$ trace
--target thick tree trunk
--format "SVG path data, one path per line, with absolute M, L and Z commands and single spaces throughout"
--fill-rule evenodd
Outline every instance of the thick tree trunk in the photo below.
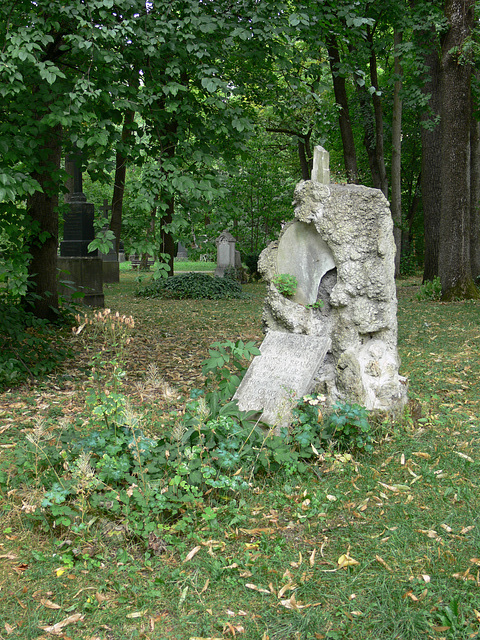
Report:
M 401 183 L 401 150 L 402 116 L 402 101 L 400 95 L 402 84 L 401 76 L 402 72 L 398 50 L 402 42 L 402 32 L 394 32 L 394 45 L 395 49 L 394 70 L 396 78 L 394 86 L 394 94 L 392 120 L 392 134 L 391 199 L 390 205 L 394 224 L 394 236 L 396 248 L 395 267 L 395 275 L 398 276 L 400 272 L 401 242 L 402 240 L 402 206 Z
M 354 136 L 350 118 L 348 98 L 346 87 L 346 79 L 339 73 L 340 59 L 340 55 L 336 39 L 332 36 L 328 44 L 328 49 L 330 68 L 332 77 L 334 92 L 336 102 L 339 107 L 339 124 L 343 149 L 344 163 L 348 183 L 358 184 L 359 180 Z
M 122 221 L 123 202 L 127 163 L 127 157 L 126 146 L 131 135 L 131 125 L 133 124 L 135 112 L 132 110 L 127 110 L 124 114 L 124 118 L 122 130 L 122 142 L 117 151 L 113 194 L 111 216 L 109 227 L 111 231 L 115 234 L 115 249 L 118 255 L 120 246 Z
M 425 252 L 423 281 L 432 281 L 439 273 L 439 248 L 442 193 L 441 170 L 441 126 L 436 120 L 440 114 L 440 62 L 437 50 L 432 50 L 424 58 L 428 79 L 423 88 L 423 93 L 429 96 L 429 113 L 422 115 L 422 122 L 421 136 L 422 144 L 422 159 L 421 182 L 424 219 L 424 230 Z M 434 32 L 430 31 L 430 36 L 435 38 Z
M 472 112 L 470 130 L 470 146 L 471 150 L 470 173 L 470 258 L 472 276 L 477 284 L 480 273 L 480 123 Z
M 466 61 L 461 59 L 462 48 L 465 41 L 472 33 L 474 13 L 474 0 L 446 0 L 445 14 L 449 24 L 449 28 L 442 41 L 441 116 L 442 142 L 442 166 L 441 170 L 442 194 L 439 258 L 439 271 L 442 284 L 442 299 L 446 300 L 475 298 L 480 297 L 472 279 L 470 260 L 470 128 L 471 106 L 471 67 Z
M 57 267 L 58 227 L 58 187 L 52 177 L 53 173 L 58 171 L 60 167 L 61 151 L 61 128 L 58 124 L 45 138 L 45 143 L 39 151 L 43 160 L 41 169 L 31 175 L 38 182 L 43 191 L 37 191 L 27 199 L 27 212 L 31 219 L 34 230 L 34 234 L 28 246 L 28 251 L 32 257 L 28 269 L 30 280 L 28 300 L 24 301 L 37 317 L 54 321 L 58 316 Z

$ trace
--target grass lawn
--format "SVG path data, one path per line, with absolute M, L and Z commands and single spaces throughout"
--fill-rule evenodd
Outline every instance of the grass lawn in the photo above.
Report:
M 216 262 L 206 262 L 178 261 L 174 261 L 174 273 L 176 274 L 181 272 L 190 271 L 204 271 L 211 272 L 215 271 L 217 265 Z M 129 261 L 125 261 L 127 262 L 120 263 L 120 269 L 121 273 L 134 271 Z
M 65 332 L 64 341 L 71 341 L 76 354 L 55 374 L 0 395 L 0 469 L 0 545 L 0 639 L 23 640 L 59 637 L 75 640 L 174 640 L 236 638 L 247 640 L 377 640 L 464 639 L 480 637 L 479 423 L 480 419 L 480 304 L 472 302 L 446 304 L 417 301 L 418 278 L 398 282 L 400 371 L 410 379 L 409 406 L 404 416 L 376 424 L 375 454 L 317 458 L 301 476 L 290 468 L 270 476 L 252 477 L 248 491 L 206 502 L 192 502 L 186 514 L 189 525 L 176 528 L 175 521 L 161 531 L 166 544 L 149 544 L 130 534 L 121 518 L 104 518 L 89 510 L 81 533 L 61 524 L 47 530 L 35 525 L 29 507 L 45 498 L 39 483 L 8 489 L 8 477 L 16 474 L 15 465 L 41 463 L 25 454 L 41 423 L 45 447 L 56 439 L 65 422 L 86 433 L 91 412 L 84 404 L 92 383 L 92 357 L 101 352 L 98 342 Z M 136 272 L 122 272 L 120 284 L 106 286 L 106 306 L 136 319 L 132 343 L 126 346 L 127 375 L 122 386 L 135 410 L 143 414 L 143 428 L 147 434 L 161 438 L 166 415 L 182 415 L 184 397 L 204 383 L 201 367 L 212 341 L 261 340 L 262 284 L 245 285 L 250 299 L 223 301 L 182 301 L 134 298 Z M 80 502 L 89 491 L 77 495 Z

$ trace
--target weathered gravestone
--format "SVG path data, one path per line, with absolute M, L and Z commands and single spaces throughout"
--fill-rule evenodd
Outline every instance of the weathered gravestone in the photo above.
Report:
M 221 277 L 224 277 L 225 273 L 228 269 L 237 269 L 241 268 L 241 263 L 240 252 L 236 250 L 236 240 L 228 230 L 224 230 L 216 240 L 217 252 L 217 266 L 214 275 Z
M 177 261 L 188 261 L 188 252 L 186 247 L 180 242 L 178 242 L 177 251 L 176 257 Z
M 104 307 L 103 280 L 103 268 L 102 259 L 97 256 L 97 251 L 89 252 L 88 245 L 95 237 L 93 224 L 94 214 L 94 205 L 86 202 L 86 197 L 83 193 L 81 165 L 81 159 L 78 153 L 70 157 L 70 166 L 73 166 L 73 191 L 68 198 L 69 207 L 64 218 L 64 238 L 60 245 L 60 255 L 57 259 L 57 267 L 60 272 L 60 278 L 59 293 L 69 300 L 75 291 L 83 293 L 82 303 L 94 307 Z
M 338 401 L 356 402 L 370 410 L 397 411 L 405 405 L 407 391 L 406 380 L 398 374 L 399 362 L 397 347 L 396 295 L 394 275 L 395 248 L 392 219 L 387 200 L 379 190 L 356 185 L 329 185 L 328 154 L 316 147 L 312 180 L 298 183 L 294 194 L 295 219 L 284 227 L 278 241 L 270 244 L 260 255 L 259 270 L 269 283 L 263 317 L 268 339 L 270 332 L 283 332 L 286 338 L 278 347 L 278 358 L 272 359 L 270 369 L 264 366 L 260 375 L 255 376 L 255 358 L 252 364 L 253 372 L 240 386 L 235 396 L 241 409 L 262 410 L 271 425 L 273 415 L 278 416 L 279 403 L 289 400 L 286 385 L 284 394 L 263 393 L 262 389 L 274 384 L 279 369 L 288 370 L 288 358 L 282 359 L 282 352 L 291 339 L 292 350 L 298 347 L 293 341 L 296 335 L 323 338 L 328 344 L 327 353 L 316 361 L 314 374 L 290 393 L 290 397 L 298 397 L 313 391 L 323 393 L 330 405 Z M 280 293 L 273 282 L 276 274 L 287 273 L 297 278 L 298 286 L 294 296 L 287 298 Z M 312 367 L 308 354 L 301 352 L 297 366 Z M 264 406 L 259 406 L 259 397 L 264 398 Z
M 263 410 L 261 420 L 269 424 L 280 426 L 287 424 L 290 416 L 291 399 L 300 397 L 311 387 L 318 368 L 318 363 L 323 361 L 330 346 L 329 338 L 297 334 L 293 334 L 277 331 L 269 331 L 260 347 L 261 355 L 255 357 L 242 382 L 241 387 L 235 396 L 241 409 L 252 409 Z

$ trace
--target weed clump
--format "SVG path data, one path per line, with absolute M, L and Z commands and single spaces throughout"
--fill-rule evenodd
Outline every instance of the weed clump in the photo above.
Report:
M 192 272 L 173 276 L 166 279 L 154 280 L 136 291 L 136 295 L 147 298 L 193 299 L 210 299 L 214 300 L 225 299 L 243 299 L 249 296 L 242 291 L 241 285 L 234 279 L 226 277 L 222 278 L 201 273 L 194 273 Z
M 437 301 L 441 299 L 442 291 L 442 287 L 440 279 L 438 276 L 435 276 L 432 281 L 425 281 L 421 286 L 417 294 L 417 299 L 420 301 Z

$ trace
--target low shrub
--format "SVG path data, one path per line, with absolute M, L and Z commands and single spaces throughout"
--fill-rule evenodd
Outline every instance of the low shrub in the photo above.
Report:
M 426 281 L 421 285 L 420 289 L 417 294 L 417 299 L 420 301 L 430 300 L 431 301 L 437 301 L 441 299 L 442 287 L 440 278 L 437 276 L 431 281 Z
M 302 453 L 303 457 L 312 457 L 312 451 L 319 451 L 328 446 L 344 451 L 362 451 L 370 453 L 373 451 L 373 443 L 372 428 L 368 420 L 368 411 L 360 405 L 347 403 L 336 403 L 332 408 L 331 412 L 327 414 L 323 404 L 325 397 L 310 395 L 302 398 L 293 410 L 293 419 L 289 436 Z
M 192 273 L 194 272 L 176 275 L 163 280 L 152 281 L 140 289 L 135 292 L 137 296 L 149 298 L 192 299 L 240 299 L 248 297 L 242 290 L 241 286 L 236 280 L 229 278 L 222 278 L 201 273 Z

